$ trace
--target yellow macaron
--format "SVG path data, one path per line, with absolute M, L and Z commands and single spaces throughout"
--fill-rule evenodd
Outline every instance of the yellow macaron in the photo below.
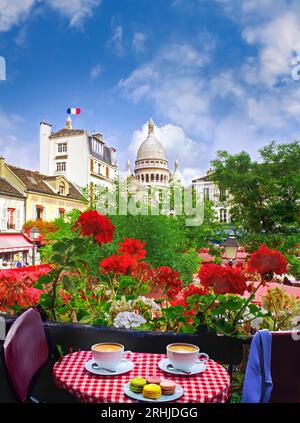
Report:
M 159 385 L 155 384 L 148 384 L 143 387 L 143 395 L 145 398 L 152 399 L 157 399 L 161 397 L 162 393 L 161 388 Z

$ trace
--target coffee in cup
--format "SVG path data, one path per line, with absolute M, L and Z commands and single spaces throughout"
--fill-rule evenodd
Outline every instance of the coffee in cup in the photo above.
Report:
M 100 343 L 94 344 L 91 348 L 94 360 L 99 367 L 102 368 L 114 371 L 118 366 L 121 362 L 132 361 L 133 357 L 133 353 L 130 351 L 124 351 L 124 347 L 122 344 L 110 342 Z M 124 358 L 126 354 L 130 356 L 128 358 Z
M 190 371 L 192 367 L 196 364 L 204 364 L 209 360 L 209 356 L 205 353 L 199 353 L 199 347 L 195 345 L 186 343 L 174 343 L 167 346 L 167 355 L 170 362 L 175 369 L 186 371 Z M 204 360 L 199 361 L 203 356 Z

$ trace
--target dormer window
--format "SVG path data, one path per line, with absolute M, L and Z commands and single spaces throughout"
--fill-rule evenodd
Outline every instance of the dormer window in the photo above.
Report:
M 101 155 L 103 155 L 103 143 L 99 141 L 94 138 L 92 140 L 92 150 L 97 153 Z
M 59 185 L 59 194 L 61 195 L 65 195 L 65 183 L 63 182 L 62 181 Z

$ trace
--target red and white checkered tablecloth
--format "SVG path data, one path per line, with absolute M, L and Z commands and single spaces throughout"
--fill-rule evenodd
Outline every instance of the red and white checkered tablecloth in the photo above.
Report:
M 91 351 L 80 351 L 65 356 L 55 363 L 53 371 L 55 384 L 60 388 L 62 388 L 74 395 L 82 402 L 95 403 L 128 403 L 136 401 L 128 397 L 124 394 L 124 385 L 133 378 L 139 376 L 146 377 L 150 375 L 157 375 L 173 380 L 184 388 L 184 395 L 176 401 L 186 403 L 223 403 L 228 400 L 230 393 L 230 377 L 226 369 L 214 361 L 209 359 L 206 371 L 197 375 L 183 376 L 179 376 L 166 373 L 162 371 L 158 368 L 158 362 L 167 356 L 163 354 L 134 353 L 133 363 L 134 367 L 132 371 L 118 376 L 102 376 L 92 374 L 83 368 L 85 363 L 93 357 Z

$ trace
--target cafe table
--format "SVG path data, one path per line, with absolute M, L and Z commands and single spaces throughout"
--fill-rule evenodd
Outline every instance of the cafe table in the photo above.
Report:
M 134 353 L 133 361 L 134 367 L 130 372 L 119 375 L 103 376 L 92 374 L 84 368 L 85 363 L 93 358 L 91 351 L 79 351 L 64 356 L 55 363 L 53 370 L 54 382 L 58 387 L 66 390 L 75 396 L 80 402 L 91 403 L 130 403 L 138 401 L 126 396 L 124 392 L 124 385 L 132 379 L 138 376 L 144 377 L 156 375 L 172 380 L 178 384 L 183 388 L 184 392 L 183 396 L 174 402 L 187 403 L 223 403 L 228 400 L 230 393 L 230 377 L 225 368 L 213 360 L 210 359 L 206 364 L 206 370 L 201 373 L 193 375 L 176 375 L 167 373 L 159 369 L 158 364 L 161 359 L 166 358 L 166 354 L 138 353 Z

